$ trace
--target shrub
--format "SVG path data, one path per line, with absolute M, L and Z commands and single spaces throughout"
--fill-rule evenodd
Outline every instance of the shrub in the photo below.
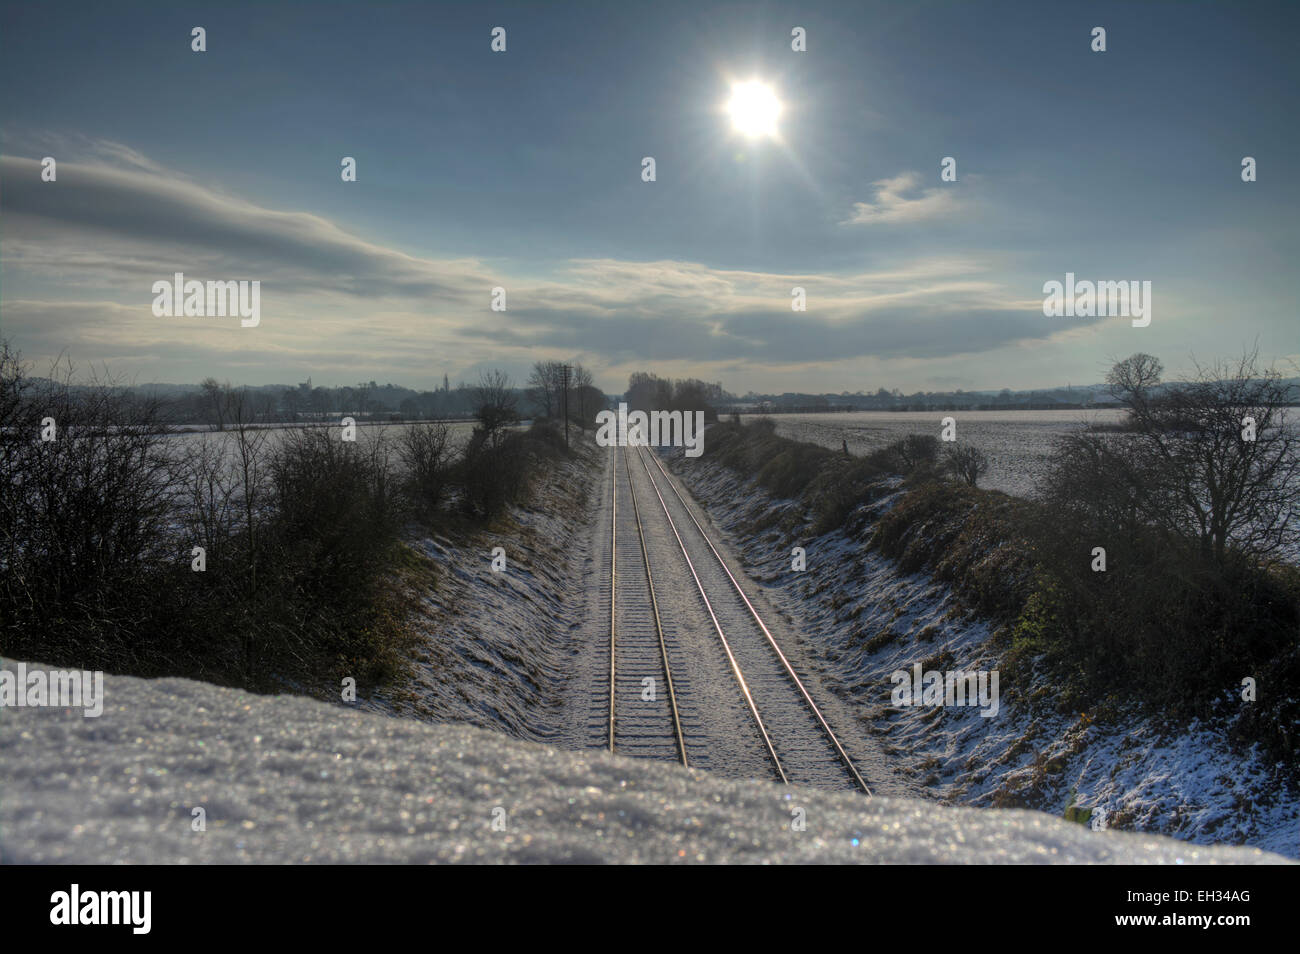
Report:
M 910 473 L 919 469 L 932 467 L 939 457 L 939 440 L 932 435 L 919 435 L 911 434 L 889 446 L 887 453 L 891 454 L 900 473 Z
M 443 501 L 451 475 L 453 456 L 449 440 L 449 430 L 445 423 L 411 425 L 404 430 L 400 440 L 399 455 L 404 468 L 403 489 L 418 514 L 427 520 L 436 512 Z
M 510 505 L 524 502 L 527 498 L 540 461 L 565 454 L 564 438 L 551 423 L 534 424 L 527 432 L 512 432 L 498 440 L 490 440 L 487 434 L 477 429 L 469 442 L 456 475 L 462 491 L 462 508 L 470 515 L 486 520 L 496 518 Z
M 150 608 L 160 588 L 161 569 L 175 552 L 168 533 L 170 463 L 163 450 L 154 403 L 134 401 L 111 381 L 80 388 L 71 385 L 72 366 L 57 364 L 49 381 L 31 381 L 19 357 L 5 346 L 0 351 L 0 576 L 0 653 L 56 664 L 125 671 L 143 665 L 152 643 L 166 636 L 149 627 Z M 45 419 L 52 419 L 53 440 L 41 440 Z
M 353 675 L 364 688 L 396 674 L 410 638 L 408 595 L 393 579 L 403 559 L 397 533 L 401 512 L 383 443 L 345 444 L 324 429 L 289 434 L 275 447 L 266 432 L 248 428 L 248 407 L 234 400 L 227 433 L 168 439 L 158 428 L 152 405 L 133 401 L 110 383 L 83 387 L 72 384 L 70 367 L 50 382 L 32 381 L 15 355 L 4 347 L 0 352 L 0 627 L 0 653 L 57 665 L 149 676 L 181 675 L 254 689 L 328 685 L 334 693 L 339 675 Z M 53 416 L 58 439 L 39 441 L 40 421 Z M 204 550 L 204 572 L 190 568 L 195 546 Z
M 952 446 L 948 451 L 945 461 L 945 467 L 953 477 L 971 487 L 977 486 L 978 479 L 988 472 L 988 460 L 981 450 L 971 445 Z

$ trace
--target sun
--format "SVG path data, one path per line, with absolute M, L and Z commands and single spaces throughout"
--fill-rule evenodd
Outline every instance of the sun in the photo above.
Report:
M 782 105 L 771 87 L 756 80 L 732 84 L 731 97 L 725 107 L 736 131 L 751 139 L 772 138 L 777 136 L 777 120 L 782 111 Z

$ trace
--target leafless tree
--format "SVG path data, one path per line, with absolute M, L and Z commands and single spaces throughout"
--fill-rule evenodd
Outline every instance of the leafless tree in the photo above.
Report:
M 979 478 L 988 472 L 988 459 L 979 449 L 971 445 L 963 445 L 951 447 L 946 456 L 946 465 L 950 473 L 959 480 L 972 487 L 977 486 Z
M 209 414 L 218 431 L 224 430 L 226 402 L 230 388 L 228 383 L 223 386 L 215 378 L 207 377 L 199 384 L 206 399 Z
M 543 417 L 552 418 L 559 413 L 561 406 L 561 396 L 563 389 L 563 375 L 564 363 L 556 361 L 538 361 L 534 365 L 527 382 L 528 395 L 530 400 L 543 411 Z
M 49 662 L 72 661 L 70 646 L 91 646 L 95 665 L 124 661 L 138 650 L 132 640 L 145 608 L 137 594 L 147 591 L 174 555 L 169 533 L 170 471 L 155 400 L 135 398 L 114 379 L 92 379 L 87 385 L 74 384 L 74 367 L 62 357 L 54 362 L 45 381 L 30 381 L 18 357 L 6 348 L 0 349 L 0 560 L 0 645 L 10 655 L 32 642 L 44 648 Z
M 1293 395 L 1276 367 L 1261 367 L 1256 349 L 1236 359 L 1197 367 L 1186 380 L 1160 385 L 1161 364 L 1150 355 L 1138 354 L 1116 364 L 1108 378 L 1112 391 L 1128 410 L 1129 433 L 1112 436 L 1088 435 L 1065 442 L 1056 470 L 1058 499 L 1073 492 L 1082 496 L 1073 504 L 1158 528 L 1195 542 L 1202 553 L 1221 565 L 1233 550 L 1267 561 L 1297 542 L 1300 526 L 1300 467 L 1295 424 L 1286 422 L 1284 409 Z
M 606 399 L 603 391 L 591 384 L 586 384 L 575 389 L 572 400 L 576 420 L 584 430 L 595 427 L 596 419 L 596 414 L 606 406 Z
M 1136 353 L 1125 359 L 1115 363 L 1107 374 L 1106 381 L 1110 393 L 1117 399 L 1131 408 L 1137 406 L 1146 407 L 1150 400 L 1153 390 L 1160 384 L 1164 369 L 1160 361 L 1154 356 L 1144 353 Z
M 472 399 L 475 416 L 479 423 L 479 428 L 485 439 L 496 445 L 505 429 L 518 422 L 517 403 L 518 399 L 508 374 L 499 370 L 481 372 L 478 385 L 472 388 Z
M 902 473 L 908 473 L 923 468 L 930 468 L 938 458 L 940 446 L 938 438 L 929 434 L 909 434 L 891 446 L 897 457 L 897 463 Z
M 442 423 L 412 425 L 404 429 L 398 451 L 404 470 L 404 479 L 408 494 L 426 516 L 435 510 L 441 501 L 449 476 L 449 470 L 453 456 L 448 426 Z
M 232 452 L 238 487 L 238 500 L 242 515 L 242 528 L 248 560 L 249 587 L 256 592 L 258 571 L 257 558 L 259 551 L 257 538 L 269 476 L 269 464 L 267 452 L 268 431 L 254 426 L 254 401 L 250 391 L 241 388 L 230 393 L 228 405 L 232 435 Z

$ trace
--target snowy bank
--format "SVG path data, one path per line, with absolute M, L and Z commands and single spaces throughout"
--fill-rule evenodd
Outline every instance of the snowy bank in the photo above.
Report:
M 548 462 L 538 473 L 529 505 L 514 505 L 488 527 L 457 523 L 451 531 L 434 533 L 416 528 L 408 543 L 436 565 L 436 583 L 420 600 L 420 612 L 413 622 L 420 635 L 411 663 L 412 679 L 401 684 L 383 687 L 357 701 L 360 709 L 436 723 L 456 722 L 495 730 L 529 741 L 554 741 L 563 723 L 562 699 L 571 666 L 570 634 L 584 612 L 588 530 L 594 512 L 589 507 L 595 469 L 604 458 L 591 443 L 575 435 L 575 456 Z M 493 554 L 497 547 L 505 566 L 495 572 Z
M 975 707 L 894 706 L 891 674 L 921 663 L 926 670 L 996 671 L 1004 667 L 993 622 L 972 613 L 951 587 L 925 572 L 910 573 L 866 543 L 879 518 L 899 497 L 893 493 L 853 511 L 842 528 L 818 535 L 798 502 L 772 498 L 753 480 L 706 457 L 696 462 L 674 457 L 672 466 L 763 589 L 764 596 L 793 622 L 823 683 L 855 710 L 881 743 L 899 775 L 939 800 L 975 806 L 1030 808 L 1114 828 L 1170 835 L 1202 844 L 1245 843 L 1293 857 L 1300 853 L 1300 804 L 1293 787 L 1279 782 L 1277 766 L 1254 748 L 1245 751 L 1225 738 L 1221 727 L 1203 723 L 1163 725 L 1133 705 L 1083 713 L 1032 710 L 1023 701 L 1045 687 L 1002 681 L 1002 704 L 995 718 L 983 718 Z M 791 572 L 791 548 L 805 548 L 807 570 Z
M 764 781 L 730 781 L 660 763 L 567 751 L 464 726 L 440 726 L 354 711 L 299 697 L 265 697 L 180 679 L 149 680 L 109 676 L 101 718 L 84 718 L 79 710 L 24 708 L 0 710 L 0 860 L 7 862 L 671 862 L 1005 862 L 1276 863 L 1285 859 L 1250 849 L 1200 847 L 1163 838 L 1097 831 L 1034 812 L 963 809 L 918 801 L 783 787 Z M 792 832 L 793 808 L 803 809 L 807 829 Z M 192 830 L 196 807 L 206 814 L 206 831 Z

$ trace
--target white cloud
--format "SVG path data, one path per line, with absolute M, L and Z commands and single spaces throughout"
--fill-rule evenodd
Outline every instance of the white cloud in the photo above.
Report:
M 991 267 L 974 257 L 918 257 L 856 272 L 763 272 L 672 260 L 575 259 L 550 262 L 545 274 L 525 274 L 472 258 L 425 258 L 364 239 L 317 215 L 268 208 L 211 190 L 159 167 L 128 147 L 100 146 L 96 154 L 120 161 L 60 164 L 58 184 L 41 183 L 36 159 L 0 156 L 5 224 L 0 256 L 23 301 L 7 300 L 6 329 L 30 352 L 69 348 L 82 360 L 153 356 L 191 372 L 200 363 L 248 368 L 263 354 L 268 376 L 298 366 L 351 370 L 362 353 L 371 367 L 426 368 L 432 355 L 442 367 L 586 354 L 597 369 L 639 360 L 659 365 L 776 367 L 871 358 L 923 358 L 984 352 L 1018 341 L 1046 339 L 1064 326 L 1043 321 L 1040 301 L 1013 295 L 990 278 Z M 151 285 L 179 270 L 194 279 L 260 279 L 264 322 L 254 333 L 227 325 L 153 319 Z M 858 205 L 863 221 L 906 221 L 950 207 L 945 193 L 907 199 L 914 176 L 882 181 L 875 206 Z M 490 312 L 490 289 L 499 283 L 508 290 L 509 312 Z M 808 312 L 790 311 L 792 286 L 807 289 Z
M 896 176 L 874 182 L 875 196 L 873 202 L 856 202 L 850 217 L 840 224 L 847 225 L 862 225 L 912 223 L 950 215 L 959 207 L 950 191 L 937 187 L 921 191 L 920 195 L 909 197 L 908 193 L 917 192 L 921 178 L 916 172 L 903 172 Z

